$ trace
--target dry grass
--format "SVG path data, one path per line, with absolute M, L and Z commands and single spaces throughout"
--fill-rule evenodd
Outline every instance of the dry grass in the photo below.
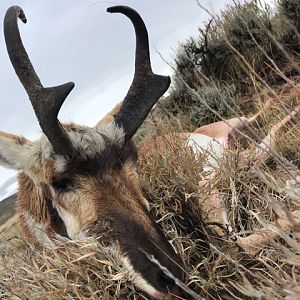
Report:
M 220 172 L 217 180 L 206 186 L 199 187 L 198 183 L 203 177 L 202 167 L 205 159 L 204 155 L 196 158 L 176 140 L 170 141 L 164 152 L 145 153 L 140 157 L 139 171 L 143 188 L 151 204 L 151 211 L 169 239 L 179 252 L 185 263 L 191 289 L 206 299 L 277 299 L 296 300 L 300 289 L 300 225 L 296 225 L 292 232 L 286 232 L 275 222 L 278 217 L 289 216 L 288 212 L 300 205 L 299 192 L 300 184 L 292 181 L 299 173 L 300 126 L 294 122 L 279 133 L 275 149 L 281 159 L 271 156 L 265 163 L 249 164 L 249 156 L 254 151 L 249 142 L 240 144 L 237 148 L 229 152 L 220 164 Z M 148 299 L 143 295 L 139 294 L 128 280 L 126 272 L 122 268 L 118 259 L 114 259 L 108 250 L 95 240 L 58 242 L 60 246 L 56 251 L 34 250 L 21 237 L 17 237 L 1 245 L 2 263 L 0 269 L 0 299 Z M 272 229 L 278 231 L 278 238 L 254 257 L 247 255 L 224 230 L 223 234 L 217 234 L 215 227 L 208 223 L 201 206 L 215 186 L 222 192 L 229 215 L 229 219 L 235 234 L 246 236 L 270 222 L 276 226 Z M 283 85 L 277 92 L 281 103 L 274 99 L 274 105 L 260 120 L 254 127 L 256 134 L 262 137 L 285 113 L 282 104 L 299 103 L 300 95 L 298 86 L 291 88 Z M 170 127 L 157 124 L 159 134 L 170 131 Z M 248 145 L 248 159 L 244 160 L 243 151 Z
M 275 147 L 267 159 L 254 162 L 255 146 L 269 131 L 273 125 L 280 121 L 293 107 L 300 103 L 300 87 L 298 78 L 284 78 L 286 83 L 279 86 L 271 87 L 257 75 L 250 65 L 244 62 L 244 68 L 253 81 L 253 95 L 244 96 L 239 107 L 247 116 L 253 114 L 252 108 L 258 109 L 269 98 L 273 98 L 273 105 L 252 127 L 247 129 L 237 141 L 237 146 L 231 149 L 219 163 L 218 175 L 207 185 L 198 186 L 205 175 L 202 168 L 206 158 L 204 154 L 197 158 L 176 139 L 169 141 L 164 151 L 143 153 L 140 157 L 138 169 L 143 189 L 151 205 L 151 212 L 184 261 L 189 280 L 188 286 L 200 296 L 206 299 L 275 299 L 298 300 L 300 292 L 300 218 L 294 225 L 291 231 L 284 230 L 277 221 L 278 218 L 291 219 L 291 212 L 300 206 L 300 116 L 279 132 Z M 149 299 L 144 295 L 140 294 L 130 282 L 118 258 L 113 258 L 109 250 L 101 245 L 101 241 L 92 240 L 80 241 L 57 241 L 59 247 L 53 251 L 33 248 L 19 236 L 14 220 L 0 228 L 1 249 L 0 264 L 0 299 Z M 202 205 L 216 188 L 221 192 L 233 231 L 233 235 L 217 224 L 210 224 Z M 274 240 L 255 256 L 248 255 L 236 243 L 236 236 L 246 237 L 264 227 L 268 227 L 270 231 L 277 232 L 278 238 Z M 160 135 L 171 132 L 179 132 L 188 127 L 177 120 L 169 121 L 155 118 L 151 125 L 151 135 Z M 187 89 L 193 97 L 198 97 L 197 92 L 187 85 Z M 145 129 L 140 136 L 149 136 Z M 270 62 L 270 57 L 264 59 Z
M 1 299 L 108 299 L 124 299 L 132 294 L 134 299 L 139 296 L 134 289 L 126 280 L 126 275 L 120 265 L 118 259 L 113 260 L 109 250 L 104 248 L 96 241 L 71 241 L 57 242 L 62 245 L 54 251 L 49 251 L 45 250 L 37 251 L 24 241 L 19 239 L 10 243 L 2 251 L 2 267 L 0 267 L 1 276 L 0 291 L 2 290 Z M 14 254 L 10 253 L 13 249 Z
M 241 236 L 247 236 L 270 222 L 275 222 L 279 217 L 288 218 L 291 211 L 300 206 L 300 182 L 294 182 L 295 178 L 300 175 L 299 164 L 300 128 L 298 118 L 294 124 L 289 125 L 280 132 L 274 151 L 276 156 L 270 155 L 266 162 L 260 161 L 251 164 L 251 155 L 254 156 L 254 148 L 246 137 L 239 147 L 231 150 L 220 164 L 219 178 L 207 186 L 199 188 L 198 183 L 202 178 L 201 167 L 203 163 L 203 158 L 196 159 L 185 150 L 172 144 L 167 148 L 166 153 L 149 153 L 140 159 L 141 172 L 145 190 L 150 199 L 156 199 L 152 203 L 152 211 L 162 226 L 168 238 L 172 240 L 185 262 L 190 276 L 190 286 L 205 298 L 212 299 L 255 299 L 281 299 L 299 288 L 300 271 L 299 267 L 300 241 L 300 228 L 299 224 L 294 227 L 294 231 L 288 234 L 278 226 L 275 230 L 279 231 L 278 238 L 255 257 L 248 256 L 224 233 L 223 237 L 215 235 L 212 227 L 205 222 L 205 215 L 201 209 L 201 205 L 216 186 L 221 191 L 229 214 L 229 219 L 235 233 Z M 272 108 L 263 115 L 259 122 L 247 132 L 256 138 L 265 136 L 272 126 L 281 120 L 286 114 L 285 108 L 290 109 L 300 102 L 300 85 L 291 87 L 286 85 L 279 88 Z M 246 144 L 248 149 L 245 154 Z M 286 182 L 291 183 L 287 187 Z
M 14 215 L 14 216 L 7 221 L 7 222 L 2 225 L 0 225 L 0 240 L 2 241 L 9 240 L 9 239 L 14 237 L 17 233 L 18 235 L 17 219 L 17 215 Z

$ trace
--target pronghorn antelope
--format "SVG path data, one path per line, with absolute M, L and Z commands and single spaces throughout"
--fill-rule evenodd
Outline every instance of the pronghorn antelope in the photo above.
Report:
M 147 31 L 142 19 L 135 11 L 127 7 L 117 6 L 107 10 L 125 14 L 133 23 L 136 33 L 136 68 L 133 82 L 123 103 L 92 128 L 73 124 L 61 125 L 56 117 L 65 99 L 74 86 L 72 83 L 50 88 L 43 87 L 29 60 L 20 38 L 17 22 L 18 16 L 24 23 L 26 19 L 24 13 L 19 7 L 12 7 L 7 12 L 4 24 L 5 35 L 9 56 L 17 74 L 28 94 L 44 134 L 40 140 L 33 142 L 20 137 L 5 133 L 0 133 L 0 160 L 2 165 L 20 170 L 19 179 L 20 189 L 18 199 L 18 209 L 21 227 L 26 235 L 37 243 L 47 247 L 54 246 L 52 238 L 56 233 L 75 239 L 90 236 L 101 237 L 103 242 L 112 247 L 118 242 L 123 256 L 123 262 L 130 272 L 133 282 L 142 290 L 157 299 L 164 299 L 171 293 L 179 296 L 184 294 L 168 276 L 155 264 L 146 257 L 145 253 L 152 255 L 176 277 L 184 281 L 182 262 L 148 212 L 148 204 L 142 193 L 135 171 L 135 164 L 137 153 L 131 139 L 158 99 L 168 89 L 170 82 L 169 78 L 153 74 L 151 70 Z M 193 133 L 176 135 L 196 152 L 203 151 L 212 151 L 205 169 L 211 171 L 210 176 L 199 184 L 205 184 L 214 175 L 217 159 L 221 157 L 227 148 L 229 136 L 233 134 L 235 129 L 240 129 L 255 120 L 261 112 L 250 118 L 237 118 L 204 126 L 198 129 Z M 226 211 L 216 190 L 205 206 L 210 220 L 214 219 L 228 226 Z M 166 137 L 143 144 L 148 151 L 150 142 L 152 149 L 163 148 Z M 142 146 L 138 151 L 144 151 Z
M 136 286 L 156 299 L 165 299 L 170 293 L 180 296 L 184 294 L 170 277 L 156 264 L 147 258 L 151 255 L 178 280 L 185 281 L 182 261 L 151 216 L 148 210 L 148 204 L 142 193 L 134 167 L 137 156 L 136 149 L 131 139 L 161 95 L 167 90 L 170 84 L 170 78 L 154 74 L 151 68 L 149 50 L 148 34 L 144 22 L 136 11 L 128 7 L 122 6 L 111 7 L 107 11 L 111 13 L 122 13 L 130 19 L 135 29 L 136 39 L 135 74 L 129 90 L 117 114 L 108 122 L 100 122 L 93 128 L 72 124 L 62 125 L 56 117 L 64 101 L 74 87 L 72 82 L 53 87 L 43 87 L 29 59 L 21 39 L 18 27 L 18 18 L 26 23 L 25 15 L 21 7 L 13 6 L 7 10 L 4 22 L 4 31 L 8 54 L 15 71 L 27 93 L 44 134 L 38 141 L 30 141 L 25 138 L 2 132 L 0 136 L 0 159 L 1 165 L 21 171 L 19 175 L 19 192 L 17 206 L 21 228 L 26 235 L 37 243 L 47 247 L 53 246 L 52 236 L 57 233 L 75 239 L 89 236 L 100 237 L 103 243 L 113 249 L 117 243 L 122 255 L 122 260 Z

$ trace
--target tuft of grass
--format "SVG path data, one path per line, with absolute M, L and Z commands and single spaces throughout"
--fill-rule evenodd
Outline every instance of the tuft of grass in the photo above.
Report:
M 54 250 L 42 250 L 38 251 L 32 247 L 19 237 L 19 238 L 7 244 L 2 250 L 2 263 L 0 269 L 0 299 L 129 299 L 143 299 L 128 280 L 128 275 L 121 266 L 119 258 L 114 256 L 111 251 L 95 240 L 73 241 L 67 241 L 59 240 L 56 242 L 58 247 Z
M 283 299 L 295 294 L 300 284 L 300 267 L 298 258 L 300 249 L 300 219 L 291 232 L 285 232 L 276 221 L 280 217 L 289 218 L 290 212 L 300 207 L 299 189 L 300 185 L 300 170 L 297 164 L 297 157 L 290 153 L 299 153 L 300 141 L 300 133 L 299 118 L 295 118 L 295 123 L 289 125 L 278 134 L 274 151 L 279 157 L 271 155 L 266 161 L 254 161 L 255 148 L 245 136 L 239 140 L 246 139 L 247 150 L 240 144 L 228 152 L 219 164 L 220 169 L 216 178 L 209 185 L 199 186 L 198 182 L 202 180 L 205 175 L 202 168 L 205 160 L 205 155 L 195 158 L 193 154 L 183 147 L 176 137 L 165 139 L 166 147 L 157 151 L 144 151 L 140 157 L 141 179 L 152 208 L 152 212 L 163 228 L 166 235 L 178 250 L 186 265 L 190 281 L 189 286 L 200 295 L 206 299 Z M 273 230 L 278 231 L 278 237 L 254 257 L 247 254 L 227 234 L 225 229 L 221 236 L 207 220 L 205 213 L 201 208 L 215 188 L 220 191 L 229 215 L 229 220 L 235 235 L 246 237 L 271 223 Z M 278 96 L 273 105 L 249 131 L 255 131 L 257 137 L 263 138 L 273 125 L 286 115 L 286 109 L 300 102 L 300 90 L 298 85 L 291 89 L 284 86 L 278 89 Z M 167 124 L 162 121 L 161 126 L 168 132 Z

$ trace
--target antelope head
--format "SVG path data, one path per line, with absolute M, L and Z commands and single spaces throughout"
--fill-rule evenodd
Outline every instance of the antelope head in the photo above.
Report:
M 180 280 L 185 280 L 181 260 L 149 213 L 147 202 L 143 196 L 134 168 L 137 157 L 137 153 L 132 138 L 158 99 L 169 88 L 170 78 L 152 73 L 150 61 L 148 35 L 144 22 L 136 11 L 124 6 L 109 7 L 108 12 L 125 14 L 133 23 L 136 35 L 136 50 L 134 79 L 119 111 L 109 123 L 99 123 L 94 127 L 79 126 L 74 124 L 62 125 L 58 119 L 58 113 L 64 101 L 73 88 L 75 83 L 68 83 L 53 87 L 44 87 L 34 69 L 23 46 L 18 27 L 18 18 L 26 22 L 25 14 L 20 7 L 15 6 L 8 9 L 4 23 L 5 39 L 9 56 L 16 73 L 25 89 L 33 107 L 43 133 L 39 140 L 34 141 L 4 133 L 0 134 L 0 160 L 2 165 L 22 171 L 24 175 L 39 193 L 47 194 L 65 225 L 69 237 L 73 239 L 90 236 L 100 238 L 109 247 L 113 248 L 117 245 L 121 252 L 124 265 L 130 272 L 132 280 L 138 288 L 157 299 L 165 299 L 171 293 L 178 295 L 182 293 L 176 285 L 173 279 L 167 276 L 158 265 L 148 259 L 150 255 Z

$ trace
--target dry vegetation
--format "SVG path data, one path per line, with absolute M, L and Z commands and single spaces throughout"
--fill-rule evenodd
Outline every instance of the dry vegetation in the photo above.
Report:
M 276 220 L 280 218 L 291 219 L 291 211 L 300 207 L 300 116 L 296 117 L 293 122 L 279 132 L 275 147 L 266 161 L 253 162 L 255 143 L 261 140 L 269 131 L 271 127 L 279 121 L 300 102 L 299 66 L 295 62 L 300 60 L 299 55 L 293 47 L 291 52 L 284 52 L 277 63 L 278 70 L 272 65 L 273 72 L 270 79 L 263 74 L 272 63 L 273 58 L 269 54 L 258 61 L 265 66 L 261 74 L 256 73 L 255 66 L 250 62 L 239 70 L 248 86 L 243 85 L 235 88 L 239 94 L 235 101 L 238 112 L 232 111 L 229 106 L 223 105 L 222 109 L 228 109 L 226 116 L 241 114 L 251 115 L 268 99 L 273 98 L 273 104 L 246 133 L 237 140 L 237 146 L 227 153 L 220 163 L 219 177 L 208 185 L 200 187 L 198 183 L 203 177 L 202 165 L 205 159 L 204 155 L 196 158 L 176 140 L 170 141 L 164 152 L 145 153 L 140 156 L 138 168 L 143 189 L 151 204 L 151 211 L 169 239 L 176 248 L 184 261 L 189 279 L 189 288 L 205 299 L 275 299 L 296 300 L 300 298 L 300 215 L 289 231 L 284 230 Z M 42 250 L 36 251 L 20 237 L 13 222 L 0 228 L 1 249 L 0 262 L 0 299 L 149 299 L 144 295 L 140 294 L 129 281 L 118 260 L 112 258 L 110 252 L 101 245 L 101 241 L 90 240 L 84 241 L 58 241 L 59 248 L 54 251 Z M 160 135 L 165 133 L 183 131 L 194 126 L 178 111 L 166 121 L 166 104 L 147 121 L 147 128 L 141 128 L 139 140 L 145 135 Z M 229 234 L 227 230 L 208 222 L 202 207 L 209 195 L 216 187 L 220 191 L 225 202 L 233 232 Z M 254 232 L 259 232 L 261 228 L 266 228 L 271 232 L 277 232 L 279 236 L 255 256 L 248 255 L 236 243 L 236 235 L 245 237 Z M 218 110 L 212 111 L 210 105 L 210 97 L 203 89 L 203 75 L 198 68 L 199 74 L 191 85 L 182 74 L 177 74 L 176 81 L 181 80 L 180 86 L 193 100 L 193 104 L 205 105 L 210 113 L 211 119 L 219 119 Z M 229 94 L 220 87 L 225 85 L 215 80 L 209 86 L 225 93 L 226 97 L 220 97 L 225 101 Z M 281 80 L 274 81 L 275 72 Z M 194 120 L 202 120 L 202 111 L 199 118 L 195 116 Z M 288 74 L 292 68 L 294 74 Z M 237 80 L 235 73 L 232 79 Z

